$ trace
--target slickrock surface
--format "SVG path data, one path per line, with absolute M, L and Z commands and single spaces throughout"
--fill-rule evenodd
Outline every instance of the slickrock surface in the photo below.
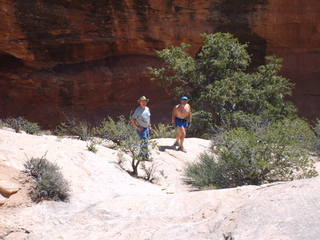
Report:
M 25 134 L 19 134 L 6 130 L 0 130 L 0 186 L 6 186 L 11 189 L 21 189 L 9 196 L 3 197 L 4 203 L 0 208 L 0 238 L 6 240 L 21 239 L 36 240 L 41 239 L 52 240 L 61 239 L 76 240 L 80 239 L 101 240 L 105 239 L 130 240 L 163 240 L 202 239 L 219 240 L 223 239 L 234 240 L 288 240 L 317 239 L 320 233 L 319 225 L 320 221 L 319 211 L 320 205 L 320 177 L 290 182 L 282 182 L 260 186 L 248 186 L 229 189 L 202 191 L 195 191 L 184 183 L 185 178 L 183 172 L 185 164 L 197 160 L 197 156 L 210 145 L 210 141 L 192 138 L 186 139 L 187 154 L 172 149 L 173 139 L 158 139 L 159 150 L 153 152 L 154 164 L 158 179 L 154 184 L 132 177 L 117 165 L 117 151 L 99 145 L 97 154 L 87 151 L 85 142 L 68 138 L 59 139 L 54 136 L 36 136 Z M 27 194 L 30 184 L 22 172 L 23 164 L 28 158 L 45 156 L 48 160 L 58 164 L 66 179 L 71 182 L 72 196 L 69 203 L 47 201 L 37 204 L 31 202 Z

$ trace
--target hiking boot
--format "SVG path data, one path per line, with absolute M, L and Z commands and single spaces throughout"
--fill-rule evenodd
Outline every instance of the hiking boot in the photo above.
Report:
M 187 151 L 183 148 L 185 147 L 181 146 L 178 148 L 178 151 L 181 151 L 186 153 Z
M 179 146 L 179 142 L 176 141 L 173 145 L 174 146 Z

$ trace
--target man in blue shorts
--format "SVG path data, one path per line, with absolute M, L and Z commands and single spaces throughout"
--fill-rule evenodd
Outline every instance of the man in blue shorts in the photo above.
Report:
M 141 97 L 141 98 L 136 101 L 141 105 L 135 110 L 135 111 L 131 118 L 131 121 L 134 126 L 137 130 L 137 134 L 138 134 L 141 140 L 140 147 L 140 152 L 139 156 L 144 160 L 149 160 L 148 141 L 150 133 L 148 132 L 152 130 L 151 127 L 150 118 L 151 114 L 149 108 L 146 106 L 149 100 L 144 96 Z
M 186 132 L 185 128 L 189 126 L 191 126 L 192 120 L 191 108 L 188 102 L 189 99 L 185 96 L 183 96 L 180 100 L 180 104 L 179 104 L 175 106 L 172 112 L 172 122 L 177 128 L 176 140 L 174 144 L 174 146 L 178 146 L 178 150 L 185 152 L 187 152 L 186 151 L 183 145 L 185 137 L 186 137 Z

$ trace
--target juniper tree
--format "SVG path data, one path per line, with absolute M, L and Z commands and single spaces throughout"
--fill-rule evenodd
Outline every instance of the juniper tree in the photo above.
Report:
M 254 71 L 248 69 L 251 61 L 250 57 L 246 50 L 247 44 L 242 44 L 229 33 L 217 33 L 213 34 L 200 34 L 204 39 L 204 43 L 198 54 L 194 58 L 187 52 L 188 44 L 182 43 L 180 47 L 175 46 L 157 52 L 158 57 L 164 61 L 164 68 L 148 68 L 153 76 L 152 81 L 162 86 L 171 94 L 175 96 L 188 95 L 193 105 L 194 113 L 193 122 L 198 128 L 197 134 L 202 137 L 204 133 L 214 140 L 212 150 L 201 155 L 198 163 L 191 164 L 186 169 L 186 174 L 190 177 L 193 184 L 202 188 L 210 186 L 218 187 L 231 187 L 248 184 L 259 184 L 282 180 L 289 180 L 316 176 L 310 152 L 315 144 L 315 138 L 308 123 L 297 117 L 297 110 L 291 102 L 285 100 L 287 96 L 291 94 L 294 86 L 289 80 L 279 75 L 282 60 L 272 56 L 267 56 L 265 65 L 261 65 Z
M 266 57 L 267 64 L 259 67 L 256 72 L 249 72 L 248 70 L 251 60 L 249 55 L 246 50 L 247 44 L 242 44 L 229 33 L 217 33 L 213 34 L 200 34 L 204 39 L 204 43 L 198 54 L 194 58 L 186 51 L 190 45 L 182 43 L 180 47 L 172 46 L 171 49 L 165 49 L 157 52 L 158 57 L 164 61 L 165 66 L 159 69 L 148 67 L 153 76 L 152 81 L 162 86 L 171 94 L 175 96 L 186 95 L 190 97 L 195 113 L 196 119 L 201 123 L 197 125 L 204 130 L 209 126 L 217 128 L 222 128 L 231 129 L 237 127 L 246 127 L 251 125 L 252 121 L 273 121 L 297 114 L 296 110 L 291 102 L 285 101 L 285 97 L 291 94 L 294 85 L 284 78 L 278 75 L 281 68 L 281 59 L 277 59 L 273 56 Z

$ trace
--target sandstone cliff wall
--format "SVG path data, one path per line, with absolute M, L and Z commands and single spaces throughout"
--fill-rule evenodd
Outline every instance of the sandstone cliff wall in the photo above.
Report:
M 155 0 L 112 0 L 108 1 L 88 0 L 56 0 L 52 1 L 38 0 L 0 0 L 0 94 L 0 118 L 23 116 L 32 121 L 51 127 L 64 120 L 63 113 L 96 121 L 108 115 L 115 116 L 121 114 L 128 115 L 137 106 L 136 101 L 142 94 L 152 99 L 149 105 L 156 121 L 165 121 L 170 118 L 171 109 L 175 103 L 161 88 L 151 85 L 146 66 L 161 66 L 154 52 L 184 42 L 192 45 L 190 52 L 196 54 L 203 42 L 199 34 L 205 32 L 210 33 L 219 31 L 232 33 L 242 42 L 249 42 L 248 50 L 253 60 L 252 68 L 264 63 L 264 56 L 273 54 L 284 59 L 282 75 L 297 84 L 292 100 L 299 108 L 301 114 L 311 119 L 320 117 L 316 110 L 320 100 L 318 84 L 319 74 L 318 66 L 320 61 L 319 52 L 320 7 L 315 0 L 294 0 L 289 2 L 284 0 L 188 0 L 184 1 L 172 0 L 159 1 Z

